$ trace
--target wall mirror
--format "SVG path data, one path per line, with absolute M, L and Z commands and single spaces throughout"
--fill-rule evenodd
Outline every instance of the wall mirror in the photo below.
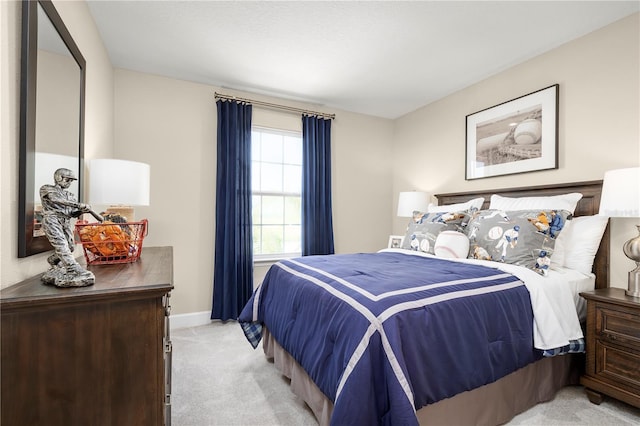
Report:
M 42 184 L 54 184 L 53 172 L 63 166 L 74 171 L 78 179 L 69 189 L 81 201 L 83 180 L 85 60 L 51 1 L 47 0 L 30 1 L 22 0 L 22 39 L 20 125 L 19 183 L 18 257 L 25 257 L 52 249 L 40 226 L 40 203 L 39 190 Z

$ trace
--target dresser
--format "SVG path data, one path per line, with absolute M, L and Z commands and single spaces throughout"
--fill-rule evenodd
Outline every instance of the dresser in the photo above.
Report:
M 95 273 L 95 284 L 89 287 L 61 288 L 44 285 L 38 275 L 0 291 L 1 340 L 0 387 L 1 392 L 0 423 L 4 426 L 45 425 L 154 425 L 170 425 L 171 365 L 171 343 L 169 333 L 169 299 L 173 284 L 173 253 L 171 247 L 145 247 L 138 262 L 113 265 L 93 265 L 86 268 Z
M 604 394 L 640 408 L 640 299 L 627 296 L 624 289 L 607 288 L 579 294 L 587 300 L 586 370 L 581 380 L 590 401 L 600 405 Z

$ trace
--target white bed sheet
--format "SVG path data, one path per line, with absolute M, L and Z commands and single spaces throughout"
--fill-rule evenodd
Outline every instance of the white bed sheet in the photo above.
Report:
M 595 274 L 586 275 L 574 270 L 560 267 L 549 270 L 548 276 L 543 276 L 529 269 L 520 266 L 490 261 L 471 259 L 445 259 L 457 262 L 481 264 L 485 266 L 499 269 L 517 276 L 526 286 L 530 294 L 534 319 L 534 347 L 541 350 L 554 349 L 568 345 L 571 340 L 576 340 L 584 337 L 579 323 L 586 316 L 586 308 L 585 301 L 579 296 L 579 292 L 593 290 L 595 285 Z M 384 249 L 380 252 L 386 251 L 426 257 L 437 257 L 431 254 L 401 249 Z
M 574 302 L 580 323 L 586 321 L 586 300 L 579 295 L 580 292 L 591 291 L 595 289 L 595 274 L 591 273 L 587 275 L 581 272 L 569 268 L 552 266 L 550 273 L 551 276 L 555 275 L 554 279 L 560 279 L 567 285 L 573 294 Z

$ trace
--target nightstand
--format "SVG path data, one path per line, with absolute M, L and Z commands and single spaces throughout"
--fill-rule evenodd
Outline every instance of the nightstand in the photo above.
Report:
M 622 288 L 607 288 L 579 294 L 587 300 L 586 357 L 586 370 L 580 381 L 592 403 L 601 404 L 604 394 L 640 408 L 640 299 L 627 296 Z

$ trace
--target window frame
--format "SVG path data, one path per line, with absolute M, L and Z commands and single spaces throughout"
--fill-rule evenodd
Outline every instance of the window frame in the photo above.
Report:
M 288 252 L 264 254 L 256 254 L 254 249 L 253 256 L 253 264 L 272 263 L 277 261 L 302 256 L 302 243 L 299 252 Z M 289 130 L 259 125 L 252 125 L 251 130 L 253 132 L 270 133 L 285 137 L 288 136 L 299 138 L 302 145 L 302 131 Z M 280 192 L 267 190 L 256 192 L 252 185 L 251 192 L 251 196 L 267 196 L 288 197 L 299 197 L 302 202 L 302 188 L 300 188 L 300 193 L 287 191 Z M 252 234 L 256 224 L 252 222 Z M 300 222 L 302 222 L 302 212 L 300 209 Z M 285 163 L 284 160 L 279 164 L 286 165 L 291 163 Z M 252 217 L 254 207 L 252 202 Z M 252 151 L 254 142 L 252 138 Z M 302 164 L 302 151 L 300 161 Z M 282 226 L 288 226 L 284 222 Z M 300 177 L 302 181 L 302 170 Z M 257 226 L 263 226 L 263 223 Z M 252 165 L 254 160 L 252 157 Z M 253 183 L 253 175 L 252 180 Z M 253 237 L 252 242 L 253 245 Z

